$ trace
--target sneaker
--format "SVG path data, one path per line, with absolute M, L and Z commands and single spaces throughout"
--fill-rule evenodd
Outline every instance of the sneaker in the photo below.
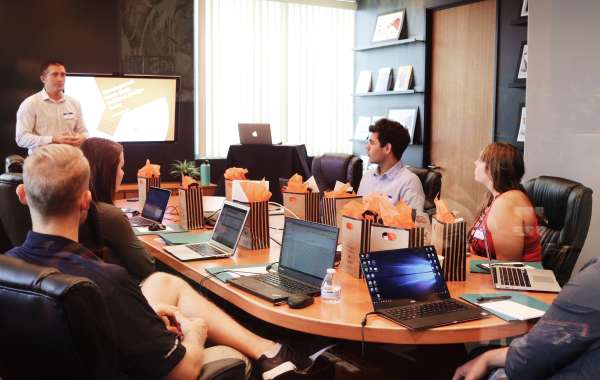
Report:
M 282 344 L 278 353 L 272 358 L 267 358 L 264 354 L 259 357 L 257 363 L 263 373 L 262 374 L 263 380 L 269 380 L 274 379 L 282 374 L 292 371 L 301 372 L 308 371 L 314 362 L 309 357 L 301 355 L 294 351 L 291 347 L 286 344 Z

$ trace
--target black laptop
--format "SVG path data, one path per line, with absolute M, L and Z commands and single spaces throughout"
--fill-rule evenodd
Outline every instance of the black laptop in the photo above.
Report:
M 135 227 L 149 226 L 155 223 L 161 223 L 163 219 L 169 200 L 171 194 L 170 190 L 154 187 L 150 187 L 146 199 L 141 215 L 137 215 L 129 218 L 130 224 Z
M 338 236 L 338 228 L 322 224 L 291 218 L 285 218 L 285 222 L 282 243 L 277 272 L 248 276 L 231 279 L 227 282 L 233 285 L 276 304 L 286 302 L 289 295 L 294 294 L 319 295 L 321 284 L 326 274 L 327 268 L 333 268 Z
M 483 309 L 451 298 L 435 250 L 433 246 L 364 253 L 360 255 L 361 265 L 371 298 L 374 310 L 385 317 L 410 329 L 422 329 L 480 319 L 488 315 Z

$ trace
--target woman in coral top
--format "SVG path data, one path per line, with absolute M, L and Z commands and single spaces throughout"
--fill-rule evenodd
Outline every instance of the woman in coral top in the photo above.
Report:
M 469 241 L 471 252 L 477 255 L 486 257 L 486 244 L 492 259 L 512 261 L 541 261 L 541 246 L 536 214 L 528 197 L 521 183 L 524 172 L 524 164 L 521 152 L 512 145 L 505 143 L 493 143 L 485 147 L 475 163 L 474 177 L 476 181 L 484 185 L 489 191 L 488 199 L 471 229 L 469 233 Z

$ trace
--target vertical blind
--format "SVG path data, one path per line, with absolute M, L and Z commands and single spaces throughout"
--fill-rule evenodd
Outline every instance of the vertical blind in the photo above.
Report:
M 205 92 L 204 136 L 205 156 L 222 157 L 226 155 L 229 145 L 239 142 L 237 127 L 238 122 L 255 122 L 270 123 L 274 142 L 283 142 L 289 144 L 306 144 L 309 154 L 318 155 L 327 152 L 350 152 L 353 114 L 352 88 L 353 82 L 354 10 L 262 0 L 206 0 L 204 16 L 205 58 L 203 75 Z

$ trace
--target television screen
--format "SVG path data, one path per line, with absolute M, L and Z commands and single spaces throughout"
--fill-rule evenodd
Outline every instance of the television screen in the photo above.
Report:
M 120 142 L 138 142 L 175 141 L 175 134 L 177 103 L 178 77 L 132 76 L 115 76 L 91 74 L 68 74 L 65 83 L 65 93 L 81 103 L 83 118 L 90 135 L 94 137 L 101 137 Z

